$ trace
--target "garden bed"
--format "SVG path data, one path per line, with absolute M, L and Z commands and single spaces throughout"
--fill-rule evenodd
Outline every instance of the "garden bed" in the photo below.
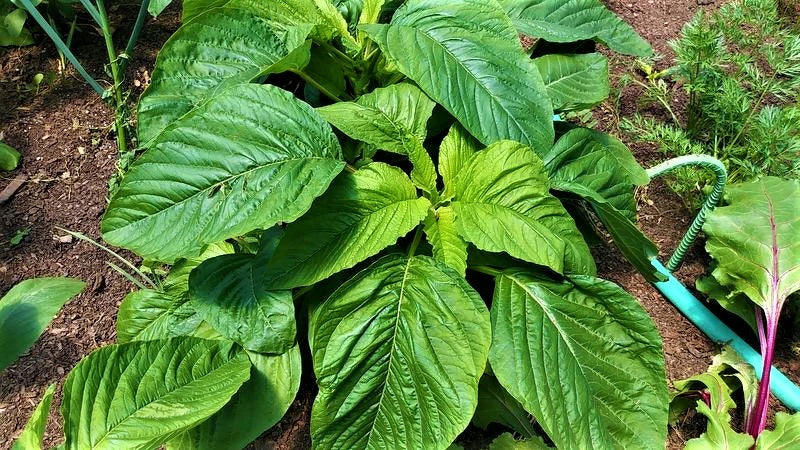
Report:
M 63 383 L 67 372 L 86 354 L 114 340 L 115 315 L 122 297 L 134 287 L 105 263 L 110 256 L 85 242 L 69 239 L 57 226 L 99 238 L 99 220 L 106 206 L 107 180 L 115 171 L 117 150 L 110 132 L 111 112 L 81 80 L 71 76 L 42 87 L 38 95 L 25 91 L 25 84 L 37 73 L 57 69 L 57 52 L 48 43 L 19 49 L 0 51 L 0 128 L 5 140 L 23 153 L 22 167 L 0 179 L 0 190 L 14 178 L 27 180 L 10 201 L 0 205 L 0 294 L 27 277 L 61 275 L 87 280 L 89 288 L 64 308 L 32 350 L 0 375 L 0 448 L 7 448 L 21 429 L 49 383 Z M 704 371 L 718 349 L 671 306 L 613 247 L 596 248 L 599 276 L 614 281 L 637 298 L 653 318 L 664 341 L 668 379 L 681 379 Z M 698 8 L 695 0 L 651 0 L 642 2 L 610 1 L 608 6 L 634 26 L 661 53 L 670 55 L 666 41 L 673 39 Z M 639 225 L 661 249 L 664 260 L 675 246 L 693 218 L 682 202 L 659 180 L 639 193 Z M 316 391 L 309 372 L 305 371 L 298 398 L 282 421 L 260 439 L 258 448 L 308 448 L 310 408 Z M 126 75 L 132 95 L 139 96 L 153 66 L 156 52 L 179 24 L 179 13 L 174 7 L 146 25 L 136 56 Z M 632 113 L 639 92 L 630 87 L 623 93 L 620 112 L 608 101 L 595 112 L 600 128 L 612 133 L 618 116 Z M 697 245 L 676 275 L 689 286 L 703 273 L 708 262 Z M 76 41 L 73 49 L 93 73 L 101 73 L 101 62 L 95 58 L 103 53 L 99 40 Z M 670 432 L 670 448 L 679 448 L 686 439 L 697 436 L 703 429 L 704 419 L 690 417 Z M 800 366 L 787 343 L 778 356 L 777 364 L 793 381 L 800 381 Z M 664 159 L 651 145 L 629 144 L 640 163 L 647 167 Z M 53 409 L 46 433 L 46 444 L 56 444 L 61 426 Z M 631 68 L 630 59 L 614 56 L 613 73 L 617 76 Z M 482 433 L 470 428 L 464 443 L 478 445 L 487 441 Z M 111 12 L 114 23 L 133 13 L 127 5 Z M 19 245 L 13 246 L 8 241 L 18 230 L 30 230 Z

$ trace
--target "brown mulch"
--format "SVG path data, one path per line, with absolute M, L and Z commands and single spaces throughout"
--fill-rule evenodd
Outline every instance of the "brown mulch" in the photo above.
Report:
M 38 276 L 71 276 L 90 282 L 86 291 L 65 306 L 36 345 L 14 365 L 0 373 L 0 448 L 9 448 L 49 383 L 63 383 L 66 375 L 79 359 L 95 349 L 114 340 L 114 325 L 117 308 L 125 294 L 134 288 L 106 264 L 110 256 L 83 241 L 59 242 L 64 233 L 54 228 L 61 227 L 99 238 L 99 220 L 106 206 L 107 180 L 115 171 L 117 152 L 111 129 L 112 115 L 108 107 L 71 71 L 35 95 L 24 88 L 36 73 L 57 69 L 58 54 L 40 35 L 39 45 L 18 49 L 0 49 L 0 128 L 4 141 L 22 151 L 23 163 L 17 171 L 0 175 L 0 191 L 16 179 L 28 178 L 10 200 L 0 205 L 0 296 L 18 281 Z M 600 275 L 614 281 L 637 297 L 653 318 L 664 340 L 668 378 L 677 380 L 704 371 L 717 349 L 621 258 L 614 248 L 597 249 Z M 609 7 L 627 20 L 668 59 L 671 54 L 666 42 L 676 37 L 681 27 L 698 9 L 697 0 L 607 0 Z M 662 248 L 662 259 L 673 249 L 692 219 L 684 204 L 658 181 L 639 194 L 640 226 Z M 315 389 L 309 375 L 304 376 L 301 392 L 284 419 L 251 447 L 258 448 L 300 449 L 310 447 L 309 422 Z M 180 21 L 177 7 L 172 7 L 159 18 L 149 20 L 126 78 L 134 96 L 138 96 L 151 70 L 158 50 Z M 99 37 L 89 29 L 77 36 L 73 49 L 92 74 L 103 74 L 98 57 L 105 54 Z M 689 287 L 705 270 L 706 258 L 697 245 L 676 275 Z M 669 448 L 680 448 L 683 441 L 702 433 L 703 419 L 689 417 L 676 429 L 670 430 Z M 46 445 L 53 445 L 62 441 L 57 394 L 47 429 Z M 640 161 L 647 166 L 664 159 L 650 145 L 630 145 Z M 601 127 L 613 131 L 617 114 L 608 103 L 597 114 Z M 632 113 L 639 93 L 633 88 L 623 92 L 623 115 Z M 129 5 L 112 9 L 113 22 L 122 24 L 121 16 L 133 17 L 136 9 Z M 780 355 L 782 366 L 800 374 L 796 358 L 788 351 Z M 615 57 L 615 77 L 633 65 L 631 59 Z M 31 229 L 20 245 L 11 247 L 9 240 L 17 230 Z M 485 441 L 475 429 L 469 429 L 465 444 Z M 118 36 L 124 36 L 128 30 L 121 28 Z

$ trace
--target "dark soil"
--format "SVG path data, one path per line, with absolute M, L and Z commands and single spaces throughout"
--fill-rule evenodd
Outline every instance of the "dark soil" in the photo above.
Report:
M 95 349 L 114 340 L 114 323 L 118 305 L 133 286 L 106 265 L 110 255 L 82 241 L 60 242 L 65 234 L 54 227 L 78 231 L 99 240 L 99 220 L 106 206 L 107 180 L 115 171 L 117 153 L 114 137 L 110 132 L 113 121 L 110 109 L 71 70 L 36 94 L 26 91 L 25 85 L 39 72 L 58 71 L 56 50 L 39 36 L 42 44 L 20 49 L 0 49 L 0 131 L 4 141 L 20 150 L 24 161 L 19 169 L 0 178 L 0 191 L 15 179 L 27 180 L 10 201 L 0 205 L 0 296 L 22 279 L 40 276 L 71 276 L 90 282 L 86 291 L 64 307 L 36 345 L 13 366 L 0 373 L 0 448 L 8 448 L 25 423 L 48 384 L 61 383 L 79 359 Z M 718 349 L 656 292 L 613 248 L 597 248 L 601 276 L 611 279 L 636 296 L 653 318 L 664 340 L 668 378 L 681 379 L 704 371 Z M 661 54 L 671 55 L 666 41 L 676 37 L 680 28 L 698 9 L 697 0 L 608 0 L 607 4 L 636 28 Z M 663 260 L 676 245 L 692 218 L 683 203 L 660 181 L 639 193 L 640 226 L 661 247 Z M 315 387 L 307 375 L 301 386 L 301 392 L 284 419 L 251 447 L 255 448 L 301 449 L 310 447 L 309 426 Z M 179 11 L 173 6 L 157 19 L 149 20 L 126 78 L 132 96 L 138 96 L 149 78 L 158 49 L 179 24 Z M 100 38 L 89 29 L 77 35 L 73 48 L 92 74 L 104 73 L 99 56 L 105 54 Z M 681 448 L 684 441 L 702 432 L 704 420 L 689 416 L 670 432 L 669 448 Z M 689 287 L 704 271 L 706 262 L 703 251 L 696 247 L 676 275 Z M 62 438 L 57 395 L 47 428 L 45 445 L 56 445 Z M 131 4 L 112 9 L 112 22 L 120 24 L 119 36 L 124 36 L 136 9 Z M 609 103 L 602 106 L 596 115 L 602 127 L 613 132 L 620 113 Z M 665 159 L 648 145 L 630 145 L 645 167 Z M 792 375 L 800 373 L 796 356 L 785 346 L 778 363 Z M 639 92 L 629 88 L 623 93 L 622 114 L 630 114 L 636 108 Z M 463 440 L 470 448 L 487 441 L 485 433 L 469 428 Z M 614 57 L 615 77 L 632 67 L 631 59 Z M 8 241 L 17 230 L 31 229 L 21 244 L 12 247 Z

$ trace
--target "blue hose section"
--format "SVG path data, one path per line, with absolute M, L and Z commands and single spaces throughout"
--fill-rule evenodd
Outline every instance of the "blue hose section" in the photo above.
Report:
M 760 354 L 721 321 L 680 282 L 659 261 L 654 259 L 651 264 L 660 272 L 669 277 L 667 281 L 653 283 L 655 287 L 693 323 L 713 341 L 719 344 L 726 344 L 730 346 L 749 364 L 754 367 L 757 376 L 760 380 L 762 373 L 763 360 Z M 773 366 L 770 373 L 770 389 L 773 395 L 788 408 L 794 411 L 800 411 L 800 388 Z

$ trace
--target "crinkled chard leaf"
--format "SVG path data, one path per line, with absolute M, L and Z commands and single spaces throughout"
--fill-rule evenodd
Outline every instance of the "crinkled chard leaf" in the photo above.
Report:
M 419 197 L 409 177 L 399 169 L 382 163 L 371 163 L 351 173 L 345 171 L 332 184 L 329 190 L 315 202 L 311 210 L 300 219 L 287 227 L 286 233 L 266 267 L 267 277 L 273 289 L 287 289 L 314 284 L 341 270 L 347 269 L 376 254 L 408 233 L 426 217 L 431 203 L 427 199 Z
M 590 39 L 604 44 L 613 50 L 628 55 L 644 57 L 652 55 L 653 51 L 649 44 L 637 34 L 633 28 L 605 7 L 600 0 L 499 0 L 520 33 L 552 42 L 571 42 Z
M 788 296 L 800 289 L 800 213 L 800 180 L 784 180 L 774 177 L 766 177 L 758 181 L 730 186 L 725 192 L 730 205 L 716 208 L 709 216 L 703 228 L 707 236 L 706 249 L 716 262 L 713 275 L 722 285 L 744 294 L 763 309 L 772 313 L 779 311 Z
M 291 222 L 306 212 L 314 198 L 323 193 L 331 181 L 344 167 L 339 144 L 329 125 L 306 104 L 296 99 L 289 93 L 273 86 L 244 84 L 230 88 L 174 123 L 157 138 L 145 154 L 133 164 L 110 203 L 101 225 L 104 239 L 111 244 L 131 249 L 144 258 L 170 262 L 180 257 L 196 255 L 204 245 L 246 233 L 257 228 L 267 228 L 279 222 Z
M 320 391 L 312 409 L 311 430 L 313 443 L 318 449 L 339 448 L 355 449 L 372 448 L 446 448 L 468 424 L 476 407 L 478 382 L 485 366 L 490 336 L 488 313 L 480 296 L 454 271 L 428 257 L 404 257 L 394 255 L 383 258 L 345 284 L 314 312 L 310 322 L 309 339 L 313 354 L 315 372 Z
M 452 208 L 455 213 L 455 223 L 460 235 L 481 250 L 506 253 L 522 260 L 549 267 L 558 272 L 594 274 L 595 270 L 594 261 L 585 242 L 572 219 L 558 200 L 549 193 L 549 182 L 541 160 L 530 147 L 510 141 L 501 141 L 473 154 L 468 163 L 458 173 L 453 182 L 453 197 Z
M 613 283 L 589 276 L 574 276 L 561 281 L 552 281 L 518 269 L 509 269 L 496 277 L 496 285 L 491 311 L 493 336 L 490 357 L 492 370 L 500 382 L 535 418 L 558 448 L 659 448 L 664 445 L 667 428 L 668 396 L 661 339 L 651 319 L 635 299 Z
M 64 304 L 83 290 L 86 284 L 82 281 L 68 278 L 37 278 L 22 281 L 9 290 L 0 300 L 0 370 L 6 368 L 33 345 Z
M 171 450 L 238 450 L 244 448 L 264 432 L 280 421 L 293 401 L 299 389 L 301 370 L 301 357 L 299 347 L 296 346 L 282 355 L 263 355 L 255 353 L 247 353 L 252 364 L 250 377 L 222 409 L 196 427 L 168 442 L 167 448 Z
M 486 145 L 502 139 L 510 139 L 541 149 L 550 148 L 553 142 L 552 110 L 542 79 L 531 60 L 524 54 L 512 23 L 496 0 L 409 0 L 395 12 L 390 24 L 374 24 L 361 27 L 380 47 L 401 72 L 413 80 L 432 98 L 447 109 L 473 135 Z
M 756 443 L 756 450 L 772 450 L 796 448 L 800 447 L 800 413 L 788 414 L 784 412 L 778 412 L 775 416 L 775 426 L 773 430 L 765 430 L 759 437 Z
M 147 146 L 169 125 L 227 88 L 238 84 L 247 83 L 271 74 L 304 67 L 309 61 L 309 47 L 305 42 L 311 29 L 311 25 L 300 25 L 284 30 L 278 30 L 260 17 L 249 11 L 232 7 L 224 7 L 210 10 L 180 28 L 166 43 L 158 55 L 150 85 L 139 102 L 137 118 L 139 142 Z
M 608 96 L 610 91 L 608 61 L 606 57 L 599 53 L 569 55 L 557 54 L 546 55 L 533 60 L 543 79 L 548 95 L 552 102 L 554 110 L 561 112 L 577 110 L 591 107 L 605 100 Z
M 110 345 L 95 351 L 81 361 L 70 373 L 65 382 L 61 407 L 66 438 L 65 449 L 85 449 L 152 448 L 198 425 L 223 407 L 250 376 L 250 363 L 246 354 L 230 342 L 181 337 L 173 339 Z

